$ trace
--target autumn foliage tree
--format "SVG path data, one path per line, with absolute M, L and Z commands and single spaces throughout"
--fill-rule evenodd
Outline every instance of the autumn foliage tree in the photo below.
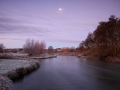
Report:
M 40 41 L 35 41 L 34 39 L 30 40 L 31 39 L 27 39 L 23 47 L 24 48 L 24 52 L 28 53 L 30 56 L 38 54 L 41 54 L 45 52 L 46 45 L 44 41 L 38 42 Z
M 104 59 L 109 56 L 116 57 L 114 56 L 119 56 L 120 54 L 120 19 L 115 17 L 114 15 L 111 15 L 109 19 L 107 20 L 109 21 L 104 21 L 100 22 L 96 29 L 93 33 L 89 33 L 86 39 L 82 42 L 80 44 L 79 48 L 83 51 L 90 52 L 95 56 L 96 56 L 101 59 Z

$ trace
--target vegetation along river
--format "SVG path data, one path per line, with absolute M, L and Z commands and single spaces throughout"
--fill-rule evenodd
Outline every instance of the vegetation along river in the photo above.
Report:
M 120 90 L 120 64 L 109 62 L 94 60 L 89 60 L 84 58 L 80 58 L 73 56 L 59 56 L 56 58 L 45 59 L 39 60 L 39 61 L 41 65 L 39 69 L 32 73 L 19 80 L 15 82 L 14 82 L 16 90 Z

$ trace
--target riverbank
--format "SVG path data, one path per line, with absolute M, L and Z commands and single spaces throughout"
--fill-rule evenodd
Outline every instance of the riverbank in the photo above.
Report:
M 7 82 L 11 83 L 12 86 L 12 82 L 13 81 L 15 81 L 16 80 L 24 76 L 24 75 L 29 73 L 37 69 L 38 67 L 39 69 L 39 63 L 37 61 L 33 60 L 21 60 L 7 59 L 0 59 L 0 75 L 3 77 L 0 77 L 0 79 L 2 79 L 3 79 L 4 82 L 3 83 L 7 85 L 4 85 L 4 86 L 8 86 L 7 83 L 5 82 Z M 0 81 L 1 85 L 0 83 L 0 88 L 4 87 L 3 86 L 2 82 L 1 81 L 1 80 Z M 15 89 L 8 89 L 7 90 L 13 90 Z M 4 89 L 3 90 L 5 90 L 6 90 L 6 89 Z M 6 78 L 7 76 L 7 80 Z M 6 79 L 7 81 L 5 81 Z M 9 80 L 13 80 L 11 81 Z M 1 90 L 2 90 L 2 89 L 0 89 Z
M 16 82 L 14 82 L 15 89 L 18 90 L 120 90 L 120 65 L 115 63 L 104 62 L 99 60 L 90 60 L 82 58 L 79 58 L 75 56 L 68 56 L 58 55 L 58 57 L 57 58 L 37 60 L 40 62 L 41 66 L 36 72 L 31 74 L 23 79 Z
M 59 53 L 59 55 L 63 55 L 70 56 L 79 56 L 80 53 L 76 52 L 63 52 Z
M 80 58 L 83 58 L 97 60 L 103 60 L 98 58 L 98 57 L 93 56 L 83 55 L 82 53 L 74 52 L 63 52 L 59 53 L 59 55 L 70 56 L 76 56 Z M 107 56 L 109 57 L 104 58 L 104 62 L 105 61 L 111 62 L 120 63 L 120 58 L 118 57 L 113 57 Z
M 13 90 L 15 89 L 10 89 L 9 84 L 15 86 L 11 83 L 14 83 L 11 81 L 14 81 L 33 71 L 39 68 L 40 64 L 39 66 L 39 62 L 36 62 L 38 61 L 34 59 L 44 59 L 56 57 L 58 56 L 55 54 L 50 54 L 52 55 L 46 54 L 41 54 L 34 56 L 28 56 L 28 54 L 12 53 L 2 53 L 1 55 L 0 53 L 0 57 L 5 59 L 0 59 L 0 85 L 0 90 Z M 2 88 L 4 87 L 6 89 L 1 89 Z M 8 82 L 10 83 L 5 83 Z
M 118 57 L 113 57 L 109 56 L 103 59 L 97 58 L 99 57 L 91 56 L 86 56 L 88 55 L 85 56 L 81 54 L 82 55 L 78 55 L 78 57 L 83 58 L 91 59 L 96 60 L 100 60 L 109 62 L 120 63 L 120 58 Z
M 50 54 L 44 53 L 46 54 L 41 54 L 33 56 L 31 56 L 31 59 L 45 59 L 57 57 L 57 54 Z
M 113 62 L 120 63 L 120 58 L 116 57 L 112 57 L 109 56 L 104 60 L 107 61 Z
M 12 80 L 11 80 L 7 77 L 0 75 L 0 90 L 15 90 Z
M 37 61 L 33 60 L 28 60 L 30 61 L 26 60 L 18 60 L 8 59 L 10 60 L 6 59 L 2 59 L 1 61 L 0 59 L 0 75 L 6 76 L 12 80 L 14 81 L 15 80 L 19 78 L 28 73 L 32 72 L 32 71 L 37 69 L 38 67 L 39 69 L 39 63 Z
M 28 54 L 14 53 L 0 53 L 0 59 L 14 59 L 18 60 L 21 59 L 25 60 L 38 59 L 45 59 L 57 57 L 57 54 L 46 54 L 48 53 L 41 54 L 30 56 Z
M 76 56 L 80 58 L 88 58 L 89 60 L 89 58 L 85 56 L 80 53 L 76 52 L 61 52 L 63 53 L 59 53 L 58 55 L 69 56 Z

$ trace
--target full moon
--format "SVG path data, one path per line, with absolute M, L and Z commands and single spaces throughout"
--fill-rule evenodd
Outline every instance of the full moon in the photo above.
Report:
M 63 9 L 59 8 L 59 12 L 60 11 Z

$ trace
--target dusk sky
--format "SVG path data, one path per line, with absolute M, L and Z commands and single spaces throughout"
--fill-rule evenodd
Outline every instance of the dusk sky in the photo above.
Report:
M 73 47 L 71 46 L 77 47 L 81 41 L 85 39 L 87 36 L 89 32 L 93 32 L 96 28 L 99 22 L 102 21 L 107 21 L 110 16 L 110 15 L 114 15 L 119 18 L 120 16 L 120 0 L 0 0 L 0 43 L 4 44 L 6 48 L 22 48 L 25 42 L 28 38 L 40 41 L 45 41 L 47 46 L 53 46 L 53 48 L 64 47 Z

